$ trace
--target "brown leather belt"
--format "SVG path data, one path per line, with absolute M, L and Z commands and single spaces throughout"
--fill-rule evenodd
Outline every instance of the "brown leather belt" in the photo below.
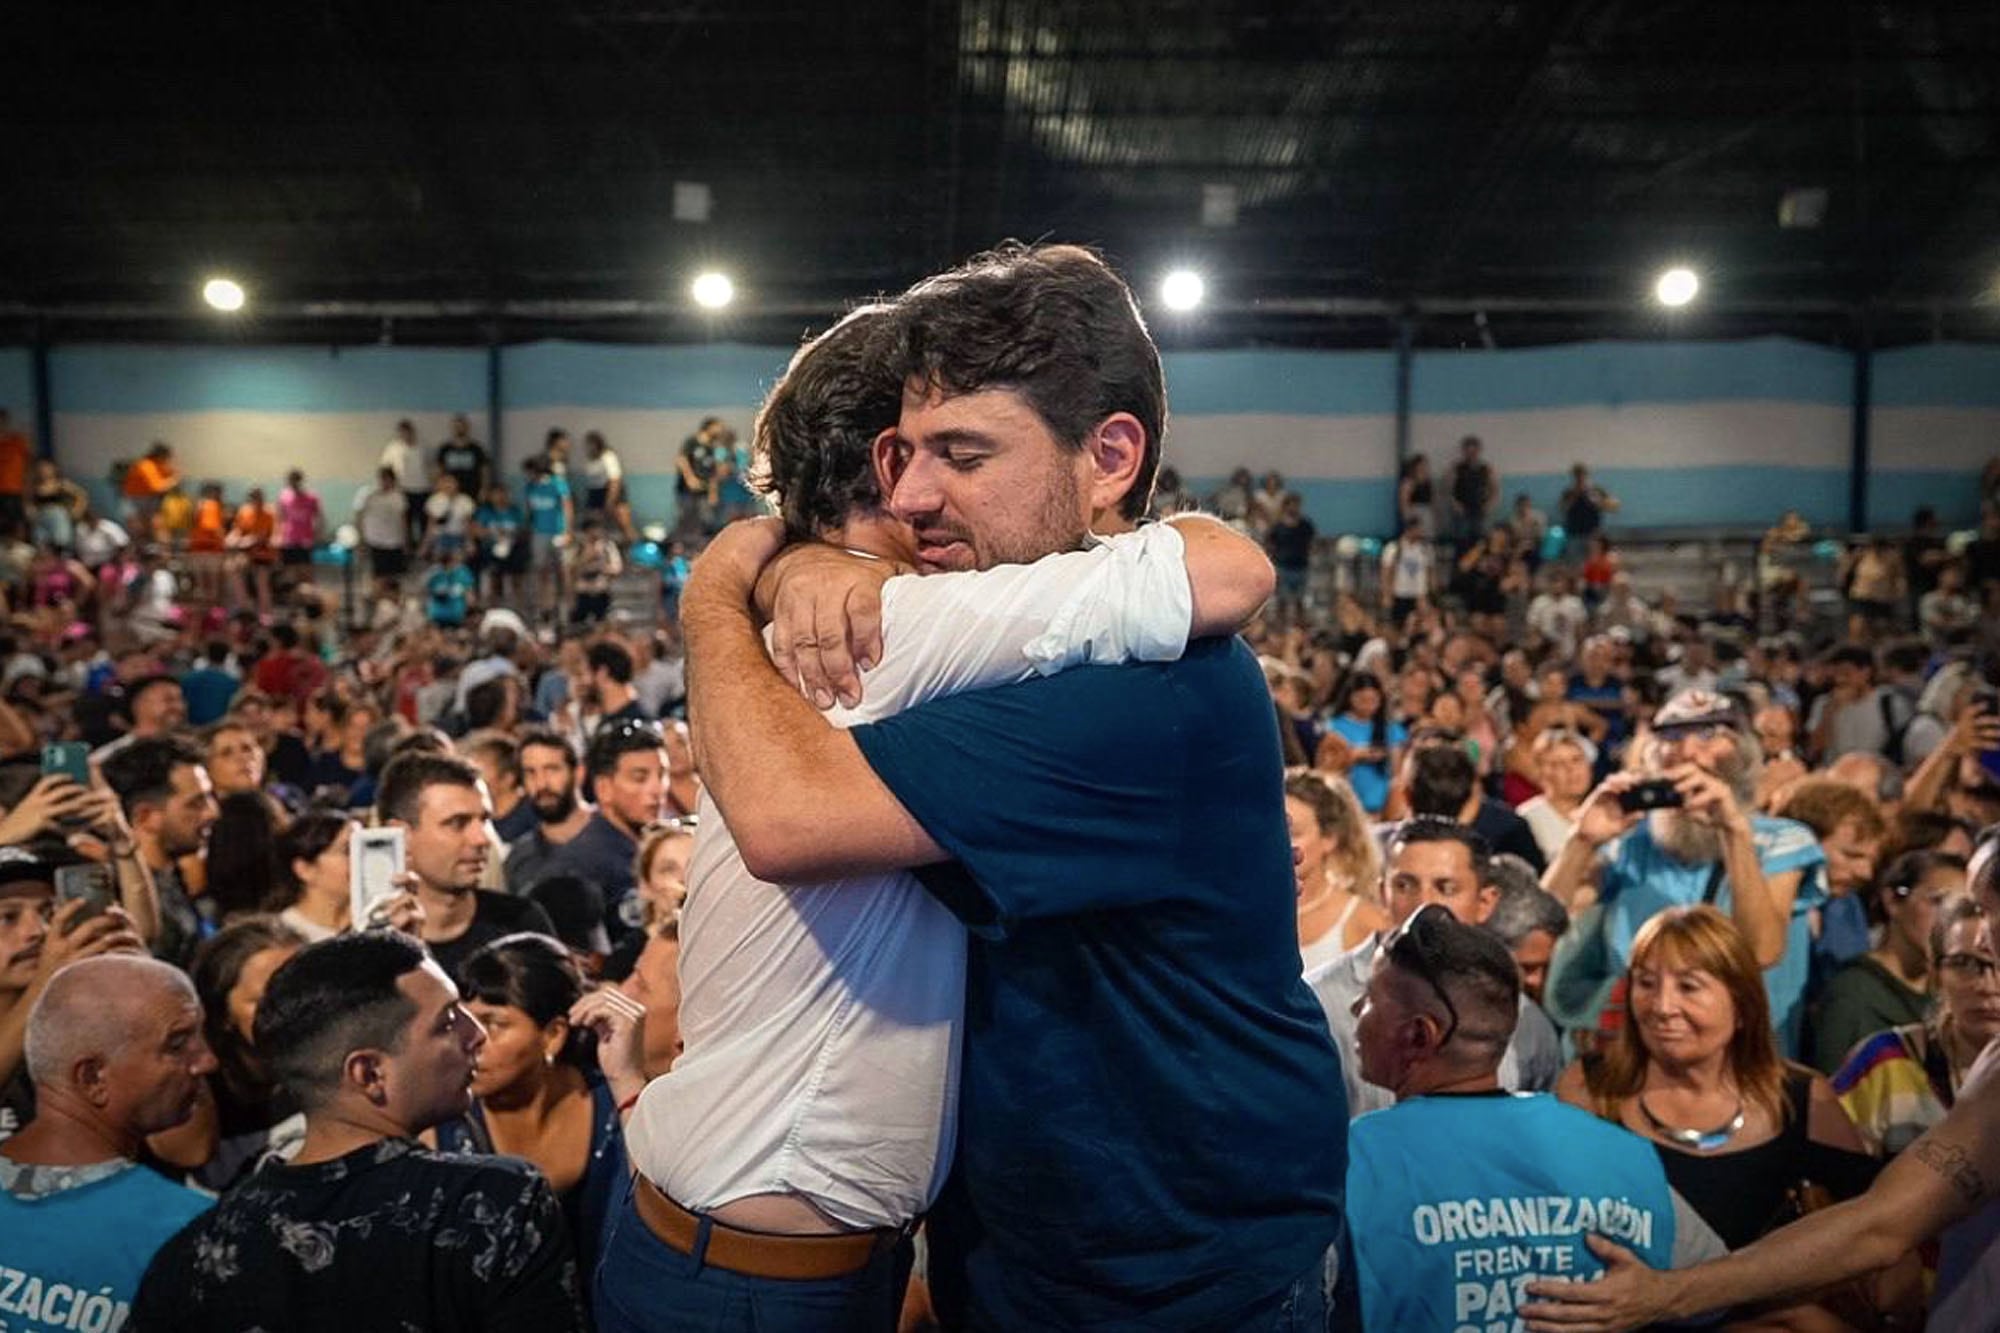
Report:
M 782 1235 L 742 1230 L 712 1219 L 703 1219 L 674 1202 L 642 1174 L 635 1175 L 634 1202 L 639 1217 L 657 1239 L 676 1252 L 694 1256 L 703 1220 L 708 1222 L 708 1238 L 701 1262 L 741 1275 L 784 1280 L 814 1280 L 845 1276 L 863 1269 L 884 1246 L 895 1243 L 901 1231 L 885 1230 L 823 1235 Z

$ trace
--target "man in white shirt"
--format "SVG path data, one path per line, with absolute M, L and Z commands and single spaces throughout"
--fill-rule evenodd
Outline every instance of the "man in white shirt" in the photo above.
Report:
M 455 477 L 450 473 L 440 473 L 436 488 L 423 504 L 427 523 L 427 543 L 434 558 L 441 558 L 450 552 L 466 553 L 468 532 L 476 507 L 472 497 L 460 491 Z
M 642 1094 L 627 1130 L 636 1186 L 608 1241 L 596 1299 L 601 1331 L 746 1328 L 890 1329 L 896 1320 L 893 1244 L 933 1201 L 952 1159 L 965 959 L 965 930 L 907 871 L 783 888 L 752 877 L 712 801 L 704 794 L 680 930 L 684 1055 Z M 983 572 L 887 578 L 915 553 L 909 528 L 885 514 L 871 451 L 899 414 L 902 384 L 882 368 L 892 312 L 876 306 L 858 312 L 801 351 L 759 418 L 758 449 L 772 461 L 773 487 L 791 532 L 871 557 L 881 601 L 883 659 L 865 673 L 865 692 L 829 714 L 842 727 L 886 717 L 925 700 L 1095 662 L 1178 658 L 1191 633 L 1228 633 L 1268 595 L 1269 565 L 1254 544 L 1197 515 L 1122 536 L 1095 548 Z M 851 579 L 850 557 L 800 559 L 768 582 L 781 613 L 770 635 L 791 636 L 786 601 L 818 567 Z M 785 1323 L 757 1302 L 810 1274 L 824 1295 L 789 1297 Z
M 369 550 L 372 574 L 378 578 L 400 578 L 407 570 L 409 501 L 399 486 L 396 472 L 386 465 L 378 469 L 376 486 L 362 491 L 356 498 L 354 511 L 361 542 Z
M 1565 569 L 1550 570 L 1546 590 L 1534 599 L 1528 610 L 1528 626 L 1552 645 L 1560 659 L 1566 661 L 1574 659 L 1589 623 L 1589 613 L 1582 600 L 1575 592 L 1574 579 Z
M 424 470 L 421 451 L 416 442 L 416 430 L 412 421 L 406 419 L 399 421 L 391 438 L 384 446 L 378 459 L 378 468 L 394 472 L 396 488 L 404 492 L 405 502 L 406 542 L 412 545 L 422 537 L 426 494 L 422 484 Z
M 1400 628 L 1421 601 L 1429 597 L 1433 583 L 1435 558 L 1420 520 L 1412 518 L 1405 525 L 1399 538 L 1383 549 L 1381 586 L 1383 606 L 1390 614 L 1392 623 Z

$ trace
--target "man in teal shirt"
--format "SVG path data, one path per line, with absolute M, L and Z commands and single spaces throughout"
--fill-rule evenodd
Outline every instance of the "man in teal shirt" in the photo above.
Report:
M 548 589 L 546 608 L 559 615 L 565 588 L 563 558 L 573 520 L 573 500 L 565 477 L 553 471 L 545 458 L 537 457 L 528 459 L 524 467 L 529 479 L 524 491 L 530 531 L 531 604 L 540 610 L 544 605 L 542 590 Z
M 1725 1253 L 1719 1240 L 1672 1191 L 1656 1153 L 1643 1139 L 1542 1093 L 1514 1094 L 1501 1090 L 1497 1073 L 1518 1013 L 1519 975 L 1507 948 L 1487 931 L 1460 923 L 1443 906 L 1426 906 L 1386 941 L 1356 1015 L 1363 1079 L 1395 1091 L 1397 1105 L 1359 1117 L 1350 1127 L 1347 1204 L 1366 1329 L 1412 1333 L 1518 1329 L 1527 1283 L 1544 1278 L 1583 1280 L 1603 1269 L 1584 1243 L 1589 1234 L 1615 1239 L 1659 1267 L 1688 1265 Z
M 16 1331 L 122 1327 L 143 1273 L 159 1247 L 213 1202 L 137 1164 L 148 1136 L 185 1123 L 194 1111 L 204 1078 L 217 1067 L 202 1035 L 202 1010 L 189 980 L 172 966 L 137 954 L 107 954 L 70 964 L 55 975 L 30 1013 L 25 1058 L 37 1092 L 37 1118 L 0 1147 L 0 1327 Z

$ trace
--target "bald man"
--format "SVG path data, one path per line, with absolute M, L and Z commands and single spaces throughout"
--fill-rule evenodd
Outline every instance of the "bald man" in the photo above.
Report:
M 137 954 L 111 954 L 75 962 L 55 974 L 34 1005 L 27 1024 L 26 1059 L 39 1101 L 37 1118 L 0 1146 L 0 1303 L 12 1331 L 118 1327 L 125 1323 L 143 1271 L 161 1245 L 212 1201 L 137 1164 L 146 1137 L 184 1123 L 192 1116 L 204 1077 L 217 1066 L 202 1036 L 202 1010 L 191 984 L 177 968 Z

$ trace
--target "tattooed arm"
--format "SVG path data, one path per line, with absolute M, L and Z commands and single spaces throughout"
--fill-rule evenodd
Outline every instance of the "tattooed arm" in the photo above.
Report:
M 1750 1303 L 1788 1300 L 1880 1270 L 1981 1207 L 2000 1199 L 2000 1051 L 1983 1061 L 1947 1117 L 1888 1165 L 1866 1195 L 1815 1213 L 1719 1261 L 1676 1272 L 1654 1272 L 1622 1248 L 1592 1236 L 1587 1243 L 1608 1265 L 1605 1277 L 1588 1284 L 1535 1283 L 1528 1288 L 1538 1303 L 1521 1308 L 1530 1329 L 1550 1333 L 1604 1333 Z

